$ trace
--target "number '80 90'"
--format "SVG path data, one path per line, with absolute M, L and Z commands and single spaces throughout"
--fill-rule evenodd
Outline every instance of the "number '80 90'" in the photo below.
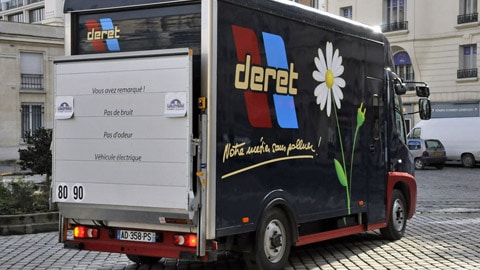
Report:
M 57 200 L 60 201 L 82 201 L 85 197 L 85 189 L 83 185 L 79 184 L 69 185 L 65 183 L 62 183 L 58 184 L 55 191 Z

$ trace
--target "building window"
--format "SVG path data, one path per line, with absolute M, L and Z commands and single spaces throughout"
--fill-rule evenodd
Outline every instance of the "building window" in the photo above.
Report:
M 384 6 L 386 7 L 384 13 L 384 19 L 385 23 L 381 26 L 383 32 L 387 32 L 403 30 L 408 30 L 408 23 L 406 20 L 406 0 L 384 0 Z
M 340 16 L 342 16 L 349 19 L 352 19 L 352 6 L 348 6 L 350 7 L 344 7 L 340 8 Z
M 319 0 L 290 0 L 297 3 L 298 3 L 315 8 L 319 8 Z
M 478 20 L 477 4 L 477 0 L 460 0 L 459 5 L 459 14 L 457 18 L 457 23 L 460 24 L 472 22 L 477 22 Z
M 43 105 L 41 104 L 22 104 L 21 107 L 21 118 L 22 124 L 21 137 L 24 141 L 26 133 L 27 134 L 31 134 L 38 129 L 42 127 L 42 111 Z
M 22 52 L 20 55 L 21 77 L 21 90 L 44 90 L 43 80 L 44 82 L 43 67 L 43 54 L 37 53 L 26 53 Z
M 17 22 L 21 23 L 25 22 L 24 17 L 23 11 L 22 13 L 19 13 L 8 15 L 8 21 L 11 22 Z
M 319 0 L 310 0 L 310 6 L 314 8 L 317 8 L 318 10 L 319 6 Z
M 2 10 L 7 10 L 16 8 L 24 6 L 23 5 L 23 0 L 9 0 L 3 1 L 3 0 L 1 1 L 2 5 Z
M 459 69 L 457 72 L 457 78 L 468 78 L 477 77 L 477 45 L 475 44 L 468 44 L 470 45 L 466 45 L 460 46 Z
M 29 21 L 30 23 L 41 22 L 44 18 L 45 12 L 45 8 L 41 7 L 43 8 L 40 8 L 32 10 L 29 11 Z
M 395 72 L 403 81 L 407 83 L 407 87 L 409 81 L 411 82 L 415 80 L 415 76 L 410 57 L 409 56 L 407 52 L 403 51 L 396 53 L 394 56 Z

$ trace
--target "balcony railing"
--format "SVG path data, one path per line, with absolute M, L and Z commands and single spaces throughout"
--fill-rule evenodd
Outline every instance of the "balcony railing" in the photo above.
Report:
M 473 13 L 469 14 L 465 14 L 459 15 L 457 17 L 457 24 L 461 24 L 473 22 L 477 22 L 478 20 L 478 13 Z
M 381 25 L 382 32 L 390 32 L 403 30 L 407 30 L 408 28 L 408 21 L 403 21 L 401 22 L 397 22 L 385 24 Z
M 465 78 L 476 78 L 478 74 L 478 69 L 476 68 L 472 69 L 461 69 L 457 70 L 457 77 L 458 79 Z
M 26 90 L 42 90 L 44 89 L 43 80 L 43 74 L 21 74 L 21 89 Z

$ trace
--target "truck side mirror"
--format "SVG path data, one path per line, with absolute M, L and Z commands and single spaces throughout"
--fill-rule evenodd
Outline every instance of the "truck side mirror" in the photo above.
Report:
M 416 86 L 415 89 L 416 89 L 416 93 L 418 97 L 423 97 L 428 98 L 430 95 L 429 87 L 427 86 Z
M 422 120 L 429 120 L 431 117 L 431 103 L 429 99 L 427 98 L 422 98 L 420 99 L 419 100 L 419 115 Z
M 397 95 L 403 95 L 407 92 L 407 88 L 406 86 L 398 76 L 393 72 L 389 70 L 388 71 L 391 82 L 393 85 L 394 90 Z
M 394 85 L 395 93 L 398 95 L 402 95 L 406 93 L 407 92 L 407 88 L 405 84 L 399 79 L 397 79 L 394 81 Z

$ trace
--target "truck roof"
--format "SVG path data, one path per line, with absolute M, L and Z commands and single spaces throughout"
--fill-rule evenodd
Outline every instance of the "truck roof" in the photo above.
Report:
M 323 27 L 346 35 L 350 35 L 367 39 L 384 44 L 388 44 L 387 40 L 381 32 L 370 26 L 339 16 L 287 0 L 222 0 L 222 1 L 241 6 L 246 6 L 258 11 L 277 15 L 305 23 Z M 64 13 L 81 12 L 90 12 L 93 10 L 102 10 L 123 9 L 130 7 L 142 8 L 142 6 L 161 5 L 169 2 L 171 5 L 171 0 L 104 0 L 100 1 L 96 0 L 65 0 L 64 9 Z M 190 1 L 179 1 L 180 4 L 197 3 L 202 3 L 198 0 Z

